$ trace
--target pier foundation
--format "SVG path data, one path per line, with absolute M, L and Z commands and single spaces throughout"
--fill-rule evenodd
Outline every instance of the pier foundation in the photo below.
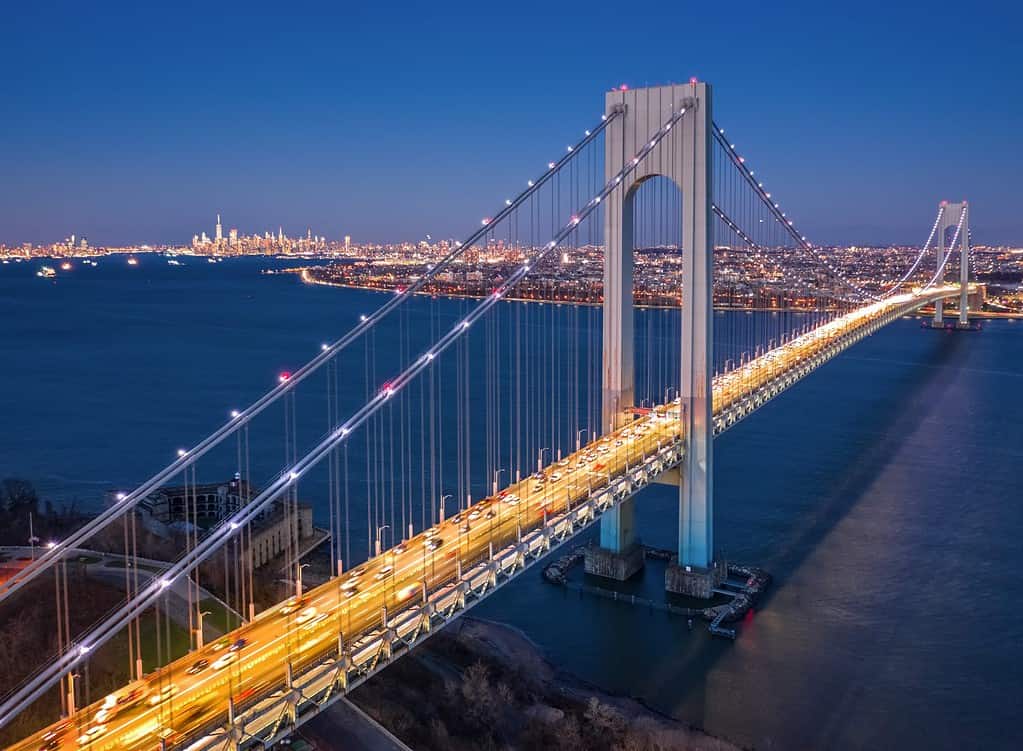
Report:
M 704 568 L 688 565 L 683 566 L 678 564 L 677 559 L 673 559 L 665 571 L 665 588 L 668 592 L 703 599 L 709 599 L 714 595 L 713 590 L 721 585 L 727 576 L 727 566 L 720 563 L 714 563 L 710 568 Z
M 584 565 L 585 573 L 624 582 L 642 569 L 644 564 L 644 553 L 643 548 L 637 541 L 619 553 L 604 547 L 590 546 L 585 550 Z

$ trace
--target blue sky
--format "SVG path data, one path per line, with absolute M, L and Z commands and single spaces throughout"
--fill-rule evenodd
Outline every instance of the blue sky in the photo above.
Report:
M 283 224 L 286 230 L 384 241 L 462 235 L 599 116 L 605 90 L 621 83 L 637 86 L 698 78 L 714 83 L 716 117 L 808 235 L 822 242 L 923 242 L 940 198 L 970 199 L 974 242 L 1023 244 L 1022 176 L 1023 58 L 1019 37 L 1023 12 L 1009 3 L 741 3 L 342 3 L 200 4 L 23 3 L 6 9 L 0 49 L 4 78 L 0 102 L 0 243 L 54 241 L 74 231 L 98 244 L 187 241 L 222 212 L 225 225 L 250 233 Z

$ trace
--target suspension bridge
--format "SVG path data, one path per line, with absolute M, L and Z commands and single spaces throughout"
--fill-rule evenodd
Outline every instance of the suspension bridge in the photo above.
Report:
M 463 239 L 379 305 L 247 408 L 227 411 L 227 422 L 132 491 L 118 494 L 99 515 L 0 584 L 0 601 L 48 591 L 57 605 L 56 648 L 1 699 L 0 725 L 23 732 L 13 749 L 236 749 L 269 746 L 533 566 L 538 559 L 595 524 L 601 539 L 585 560 L 590 574 L 625 580 L 643 564 L 634 524 L 637 496 L 652 481 L 679 485 L 678 552 L 664 578 L 667 591 L 705 598 L 720 581 L 713 536 L 713 439 L 861 339 L 930 304 L 937 324 L 943 323 L 945 301 L 957 301 L 957 326 L 964 326 L 979 287 L 971 283 L 968 204 L 943 202 L 922 247 L 870 270 L 806 238 L 713 118 L 711 86 L 692 83 L 608 92 L 601 118 Z M 124 601 L 91 627 L 71 629 L 74 595 L 66 558 L 105 532 L 123 531 L 123 557 L 138 560 L 137 528 L 148 500 L 171 480 L 194 488 L 183 512 L 186 531 L 178 558 L 148 578 L 126 565 Z M 566 307 L 504 302 L 524 280 L 571 280 L 574 254 L 593 246 L 603 248 L 604 281 L 595 305 Z M 330 519 L 330 578 L 303 590 L 296 518 L 299 487 L 322 497 Z M 257 608 L 253 531 L 271 513 L 285 518 L 283 569 L 296 574 L 276 604 Z M 178 656 L 167 647 L 153 666 L 142 660 L 143 616 L 154 613 L 157 636 L 169 629 L 167 597 L 184 588 L 192 648 Z M 200 462 L 205 475 L 232 469 L 252 492 L 214 524 L 200 524 L 195 495 Z M 490 293 L 477 300 L 439 300 L 420 294 L 442 276 L 474 274 L 492 258 L 503 259 Z M 126 638 L 129 647 L 122 688 L 93 697 L 87 667 L 105 643 Z M 639 252 L 657 257 L 656 274 L 678 305 L 664 311 L 636 311 L 632 283 Z M 242 613 L 236 628 L 212 643 L 204 643 L 199 578 Z M 284 464 L 270 475 L 261 462 L 283 450 Z M 41 712 L 53 715 L 32 727 L 18 722 Z M 225 563 L 214 577 L 206 567 L 221 557 Z

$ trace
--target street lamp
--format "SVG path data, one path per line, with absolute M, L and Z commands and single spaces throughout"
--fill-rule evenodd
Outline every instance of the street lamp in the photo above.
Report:
M 538 453 L 537 468 L 537 473 L 542 473 L 542 460 L 544 452 L 551 451 L 550 447 L 545 447 L 540 449 Z
M 583 433 L 584 435 L 587 431 L 586 427 L 577 431 L 576 440 L 576 450 L 577 452 L 581 450 L 581 444 Z
M 375 555 L 378 556 L 381 554 L 381 541 L 382 531 L 390 528 L 390 525 L 385 524 L 377 528 L 376 535 L 375 551 Z
M 444 508 L 445 499 L 453 497 L 452 494 L 443 494 L 440 499 L 440 508 L 439 510 L 440 514 L 439 523 L 443 523 L 445 518 L 445 506 Z
M 310 565 L 307 563 L 297 565 L 296 584 L 296 596 L 299 600 L 302 595 L 302 570 Z
M 506 471 L 504 467 L 499 469 L 495 470 L 494 475 L 493 485 L 493 489 L 492 493 L 496 498 L 498 491 L 498 479 L 501 473 Z
M 196 631 L 196 649 L 201 650 L 204 645 L 203 618 L 205 616 L 211 615 L 211 611 L 202 611 L 198 613 L 198 625 Z

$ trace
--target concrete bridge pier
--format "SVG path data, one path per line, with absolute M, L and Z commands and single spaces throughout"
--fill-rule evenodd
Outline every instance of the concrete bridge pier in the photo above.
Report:
M 703 593 L 708 597 L 716 579 L 713 557 L 712 512 L 712 279 L 713 257 L 711 198 L 713 120 L 710 85 L 697 83 L 608 92 L 605 112 L 620 114 L 605 133 L 605 179 L 612 181 L 632 155 L 636 145 L 651 141 L 673 115 L 684 108 L 687 114 L 665 135 L 605 202 L 605 243 L 602 394 L 604 431 L 618 429 L 632 419 L 631 408 L 635 405 L 633 271 L 635 197 L 642 183 L 657 176 L 673 181 L 682 195 L 682 250 L 683 266 L 680 410 L 681 430 L 688 444 L 680 471 L 679 556 L 666 575 L 665 586 L 671 591 Z M 630 498 L 601 519 L 600 548 L 588 551 L 585 563 L 586 572 L 623 581 L 643 566 L 643 552 L 636 535 L 634 503 Z

